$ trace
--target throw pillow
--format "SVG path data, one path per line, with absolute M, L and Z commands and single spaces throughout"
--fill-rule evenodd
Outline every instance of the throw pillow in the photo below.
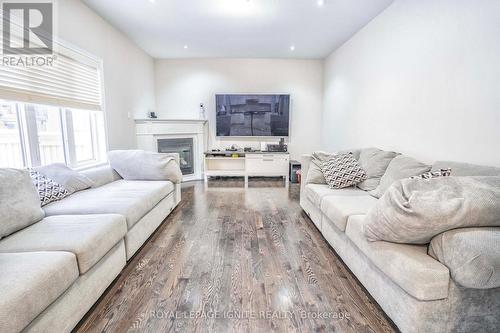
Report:
M 178 163 L 173 154 L 167 154 L 157 153 L 140 150 L 117 150 L 108 152 L 108 156 L 111 167 L 116 170 L 119 175 L 124 179 L 129 180 L 168 180 L 174 183 L 180 183 L 182 179 L 182 174 Z
M 377 241 L 381 240 L 398 243 L 427 244 L 434 236 L 451 229 L 466 227 L 483 227 L 500 226 L 500 177 L 441 177 L 427 181 L 404 179 L 394 183 L 366 216 L 365 235 L 369 241 Z
M 408 178 L 412 179 L 432 179 L 440 177 L 446 177 L 451 175 L 451 169 L 449 168 L 447 169 L 441 169 L 437 171 L 430 171 L 417 176 L 412 176 Z
M 347 150 L 345 151 L 341 151 L 337 153 L 328 153 L 321 151 L 316 151 L 312 153 L 312 157 L 307 174 L 306 180 L 305 184 L 327 184 L 322 172 L 321 167 L 322 164 L 330 159 L 334 156 L 338 154 L 347 153 L 351 152 L 353 154 L 354 158 L 358 159 L 360 154 L 360 150 Z
M 90 188 L 94 185 L 93 181 L 87 177 L 73 170 L 62 163 L 57 163 L 35 168 L 33 169 L 36 171 L 57 183 L 61 185 L 67 190 L 69 194 L 86 189 Z
M 366 179 L 366 174 L 357 161 L 351 152 L 348 153 L 335 155 L 330 159 L 322 164 L 321 168 L 324 176 L 330 188 L 337 189 L 353 186 Z
M 370 191 L 371 195 L 379 199 L 385 192 L 395 181 L 428 172 L 431 168 L 431 166 L 420 162 L 410 157 L 403 155 L 398 155 L 390 162 L 384 174 L 381 178 L 378 187 L 374 191 Z
M 6 168 L 0 168 L 0 210 L 1 214 L 0 223 L 0 239 L 41 220 L 44 216 L 44 212 L 40 206 L 40 201 L 35 188 L 30 178 L 29 172 L 25 170 L 12 169 Z
M 66 197 L 70 194 L 63 186 L 55 182 L 51 179 L 34 170 L 30 170 L 30 175 L 35 186 L 38 192 L 42 207 L 52 202 L 60 200 Z
M 384 174 L 390 162 L 399 154 L 395 152 L 385 151 L 375 148 L 367 148 L 361 150 L 359 157 L 359 164 L 365 171 L 367 175 L 367 179 L 357 185 L 361 189 L 367 191 L 375 190 L 379 184 L 381 178 Z

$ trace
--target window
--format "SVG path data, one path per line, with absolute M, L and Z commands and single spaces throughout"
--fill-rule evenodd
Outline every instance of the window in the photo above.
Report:
M 0 166 L 5 166 L 9 167 L 20 168 L 25 164 L 21 138 L 17 106 L 15 103 L 0 101 Z
M 55 39 L 51 65 L 21 66 L 0 64 L 0 167 L 34 167 L 59 162 L 65 163 L 74 168 L 82 167 L 103 162 L 106 158 L 106 145 L 103 114 L 102 85 L 102 60 L 95 57 L 58 39 Z M 17 35 L 13 37 L 22 42 L 25 35 L 20 24 L 10 21 L 17 29 Z
M 37 166 L 60 162 L 76 168 L 99 163 L 105 161 L 105 155 L 106 147 L 103 115 L 101 111 L 84 110 L 0 100 L 0 167 L 12 167 L 17 168 Z
M 39 145 L 34 150 L 40 152 L 39 159 L 36 164 L 45 165 L 58 162 L 66 163 L 65 158 L 63 140 L 63 135 L 61 117 L 59 109 L 55 107 L 36 105 L 25 105 L 29 119 L 31 114 L 33 113 L 33 117 L 36 122 L 36 137 L 34 141 Z

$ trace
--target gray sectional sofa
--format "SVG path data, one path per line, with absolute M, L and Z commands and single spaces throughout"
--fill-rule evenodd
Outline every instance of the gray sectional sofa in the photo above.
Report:
M 327 241 L 372 296 L 402 332 L 498 332 L 500 328 L 500 286 L 496 280 L 492 286 L 482 285 L 477 288 L 468 288 L 453 279 L 447 266 L 428 254 L 429 245 L 414 245 L 393 243 L 382 241 L 370 242 L 366 240 L 364 233 L 365 215 L 380 200 L 360 188 L 331 189 L 325 184 L 314 184 L 307 181 L 308 170 L 311 164 L 312 155 L 304 155 L 302 162 L 303 181 L 301 185 L 300 204 Z M 500 176 L 500 169 L 453 162 L 437 162 L 432 167 L 433 171 L 451 167 L 454 176 Z M 496 253 L 496 266 L 486 267 L 490 279 L 494 273 L 498 278 L 498 259 L 500 247 L 500 228 L 477 229 L 468 229 L 463 232 L 473 233 L 471 238 L 478 244 L 485 233 L 495 236 L 487 243 L 483 244 L 480 250 Z M 461 270 L 470 270 L 464 276 L 474 278 L 475 270 L 466 264 Z M 463 244 L 460 250 L 472 252 L 475 245 Z M 454 257 L 461 256 L 455 252 Z
M 44 206 L 45 218 L 14 233 L 0 239 L 0 329 L 1 333 L 20 332 L 70 332 L 120 273 L 127 262 L 165 219 L 181 200 L 180 184 L 175 184 L 170 181 L 139 181 L 122 179 L 108 164 L 81 172 L 95 183 L 92 188 L 77 192 L 63 199 Z

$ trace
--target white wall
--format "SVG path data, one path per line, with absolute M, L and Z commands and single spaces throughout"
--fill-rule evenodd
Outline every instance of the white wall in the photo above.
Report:
M 155 81 L 157 113 L 160 118 L 189 119 L 198 118 L 200 101 L 205 103 L 210 126 L 210 148 L 219 147 L 223 148 L 235 143 L 241 146 L 252 145 L 252 142 L 238 142 L 232 139 L 215 140 L 215 93 L 291 93 L 291 126 L 289 148 L 292 158 L 298 158 L 302 153 L 306 153 L 319 148 L 320 142 L 319 134 L 322 108 L 322 75 L 323 69 L 321 60 L 259 59 L 191 59 L 173 60 L 163 59 L 155 61 Z M 258 140 L 254 140 L 253 145 L 258 147 Z
M 110 149 L 132 148 L 136 147 L 134 116 L 139 117 L 144 117 L 148 111 L 154 109 L 155 102 L 154 95 L 154 66 L 153 59 L 134 44 L 119 31 L 78 0 L 58 0 L 57 7 L 58 36 L 64 40 L 90 53 L 103 59 L 104 67 L 105 104 L 108 133 L 108 141 Z M 130 112 L 131 118 L 127 117 Z
M 393 4 L 330 56 L 325 62 L 324 105 L 322 143 L 323 149 L 334 150 L 351 147 L 376 146 L 387 149 L 394 149 L 426 161 L 441 160 L 445 159 L 500 166 L 500 0 L 397 0 Z

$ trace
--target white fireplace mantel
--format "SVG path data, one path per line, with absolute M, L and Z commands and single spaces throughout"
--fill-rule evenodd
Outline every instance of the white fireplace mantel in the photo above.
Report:
M 193 138 L 194 168 L 194 175 L 183 175 L 183 181 L 195 180 L 199 180 L 203 179 L 203 153 L 206 149 L 207 141 L 207 120 L 189 119 L 135 119 L 136 127 L 137 145 L 139 149 L 158 152 L 158 140 L 168 138 Z

